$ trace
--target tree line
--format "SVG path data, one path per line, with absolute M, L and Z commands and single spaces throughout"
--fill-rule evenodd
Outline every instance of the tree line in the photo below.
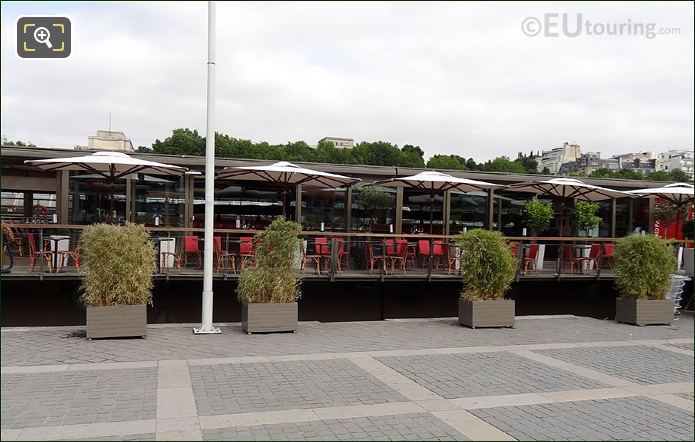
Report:
M 534 157 L 521 155 L 515 161 L 503 156 L 479 164 L 472 158 L 466 159 L 457 155 L 434 155 L 425 162 L 424 151 L 418 146 L 407 144 L 402 147 L 385 141 L 361 142 L 350 148 L 339 148 L 329 141 L 321 141 L 315 149 L 303 141 L 289 142 L 285 144 L 272 144 L 265 142 L 255 143 L 251 141 L 232 137 L 226 134 L 216 133 L 215 144 L 215 156 L 225 158 L 239 158 L 287 161 L 369 165 L 464 170 L 474 170 L 519 173 L 537 173 L 537 164 Z M 173 130 L 171 135 L 162 140 L 156 139 L 151 148 L 140 146 L 137 151 L 162 154 L 203 156 L 205 152 L 205 138 L 195 130 L 181 128 Z

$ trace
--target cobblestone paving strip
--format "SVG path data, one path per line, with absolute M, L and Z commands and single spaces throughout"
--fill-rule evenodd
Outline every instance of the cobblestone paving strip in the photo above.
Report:
M 631 397 L 623 398 L 564 403 L 491 408 L 470 411 L 472 413 L 520 440 L 561 440 L 565 439 L 580 440 L 693 440 L 693 414 L 689 412 L 657 402 L 648 398 Z

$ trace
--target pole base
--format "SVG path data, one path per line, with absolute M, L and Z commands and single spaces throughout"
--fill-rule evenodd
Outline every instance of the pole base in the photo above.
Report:
M 196 334 L 220 334 L 222 333 L 219 327 L 215 327 L 207 328 L 201 326 L 200 328 L 193 328 L 193 333 Z

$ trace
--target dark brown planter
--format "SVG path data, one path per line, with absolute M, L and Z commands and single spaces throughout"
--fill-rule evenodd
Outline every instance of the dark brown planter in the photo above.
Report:
M 87 328 L 87 338 L 145 337 L 147 333 L 147 311 L 146 304 L 141 304 L 137 305 L 122 305 L 95 307 L 91 306 L 87 306 L 86 318 Z
M 498 300 L 472 301 L 461 298 L 459 298 L 459 324 L 473 328 L 486 327 L 514 327 L 515 323 L 515 301 L 507 299 Z
M 289 303 L 244 303 L 242 305 L 242 328 L 245 332 L 249 333 L 287 332 L 291 331 L 296 332 L 298 323 L 298 306 L 297 302 Z
M 648 325 L 670 325 L 674 318 L 674 307 L 673 300 L 666 299 L 658 300 L 623 298 L 620 297 L 616 299 L 616 313 L 615 320 L 619 322 L 633 324 L 641 326 Z

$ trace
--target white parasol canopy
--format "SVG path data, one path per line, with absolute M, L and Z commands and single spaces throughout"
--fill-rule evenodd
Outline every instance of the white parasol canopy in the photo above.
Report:
M 627 193 L 643 197 L 659 197 L 669 201 L 677 205 L 683 205 L 694 199 L 694 187 L 692 184 L 684 183 L 674 183 L 662 187 L 654 188 L 648 188 L 629 191 Z
M 408 187 L 425 191 L 432 193 L 450 190 L 457 190 L 463 192 L 495 188 L 500 187 L 499 185 L 482 181 L 461 178 L 435 171 L 424 171 L 412 176 L 391 178 L 386 180 L 376 181 L 374 184 L 379 186 L 397 188 L 398 187 Z
M 463 178 L 456 177 L 441 172 L 433 171 L 424 171 L 412 176 L 398 177 L 377 181 L 372 184 L 390 188 L 411 188 L 429 192 L 430 198 L 430 234 L 432 234 L 433 222 L 433 212 L 434 194 L 451 190 L 466 192 L 502 187 L 496 184 Z
M 90 155 L 62 158 L 55 158 L 39 160 L 26 160 L 25 162 L 46 171 L 63 170 L 85 170 L 98 175 L 108 180 L 115 180 L 130 174 L 139 173 L 174 175 L 181 175 L 186 172 L 187 168 L 132 157 L 124 153 L 118 152 L 97 152 Z
M 46 171 L 67 170 L 85 170 L 102 177 L 111 184 L 110 197 L 110 216 L 113 217 L 113 188 L 115 181 L 134 173 L 181 175 L 185 174 L 188 168 L 160 163 L 132 157 L 124 153 L 118 152 L 97 152 L 90 155 L 62 158 L 55 158 L 39 160 L 26 160 L 25 162 Z
M 549 180 L 527 182 L 510 185 L 504 190 L 523 192 L 538 193 L 563 199 L 575 198 L 590 201 L 600 201 L 614 198 L 633 197 L 629 193 L 601 187 L 588 184 L 576 179 L 566 178 L 554 178 Z
M 571 198 L 574 198 L 589 201 L 599 201 L 617 198 L 628 197 L 634 197 L 631 194 L 624 192 L 592 185 L 588 184 L 576 179 L 568 178 L 555 178 L 548 180 L 536 181 L 520 183 L 507 186 L 506 190 L 521 192 L 537 193 L 559 198 L 562 202 L 562 206 L 560 214 L 560 227 L 559 234 L 561 238 L 563 234 L 565 208 L 565 201 Z
M 225 179 L 255 181 L 263 181 L 281 184 L 285 186 L 301 184 L 308 187 L 327 188 L 335 188 L 356 183 L 362 180 L 358 178 L 355 178 L 309 169 L 285 161 L 267 165 L 248 166 L 238 167 L 227 167 L 218 173 L 218 178 Z

